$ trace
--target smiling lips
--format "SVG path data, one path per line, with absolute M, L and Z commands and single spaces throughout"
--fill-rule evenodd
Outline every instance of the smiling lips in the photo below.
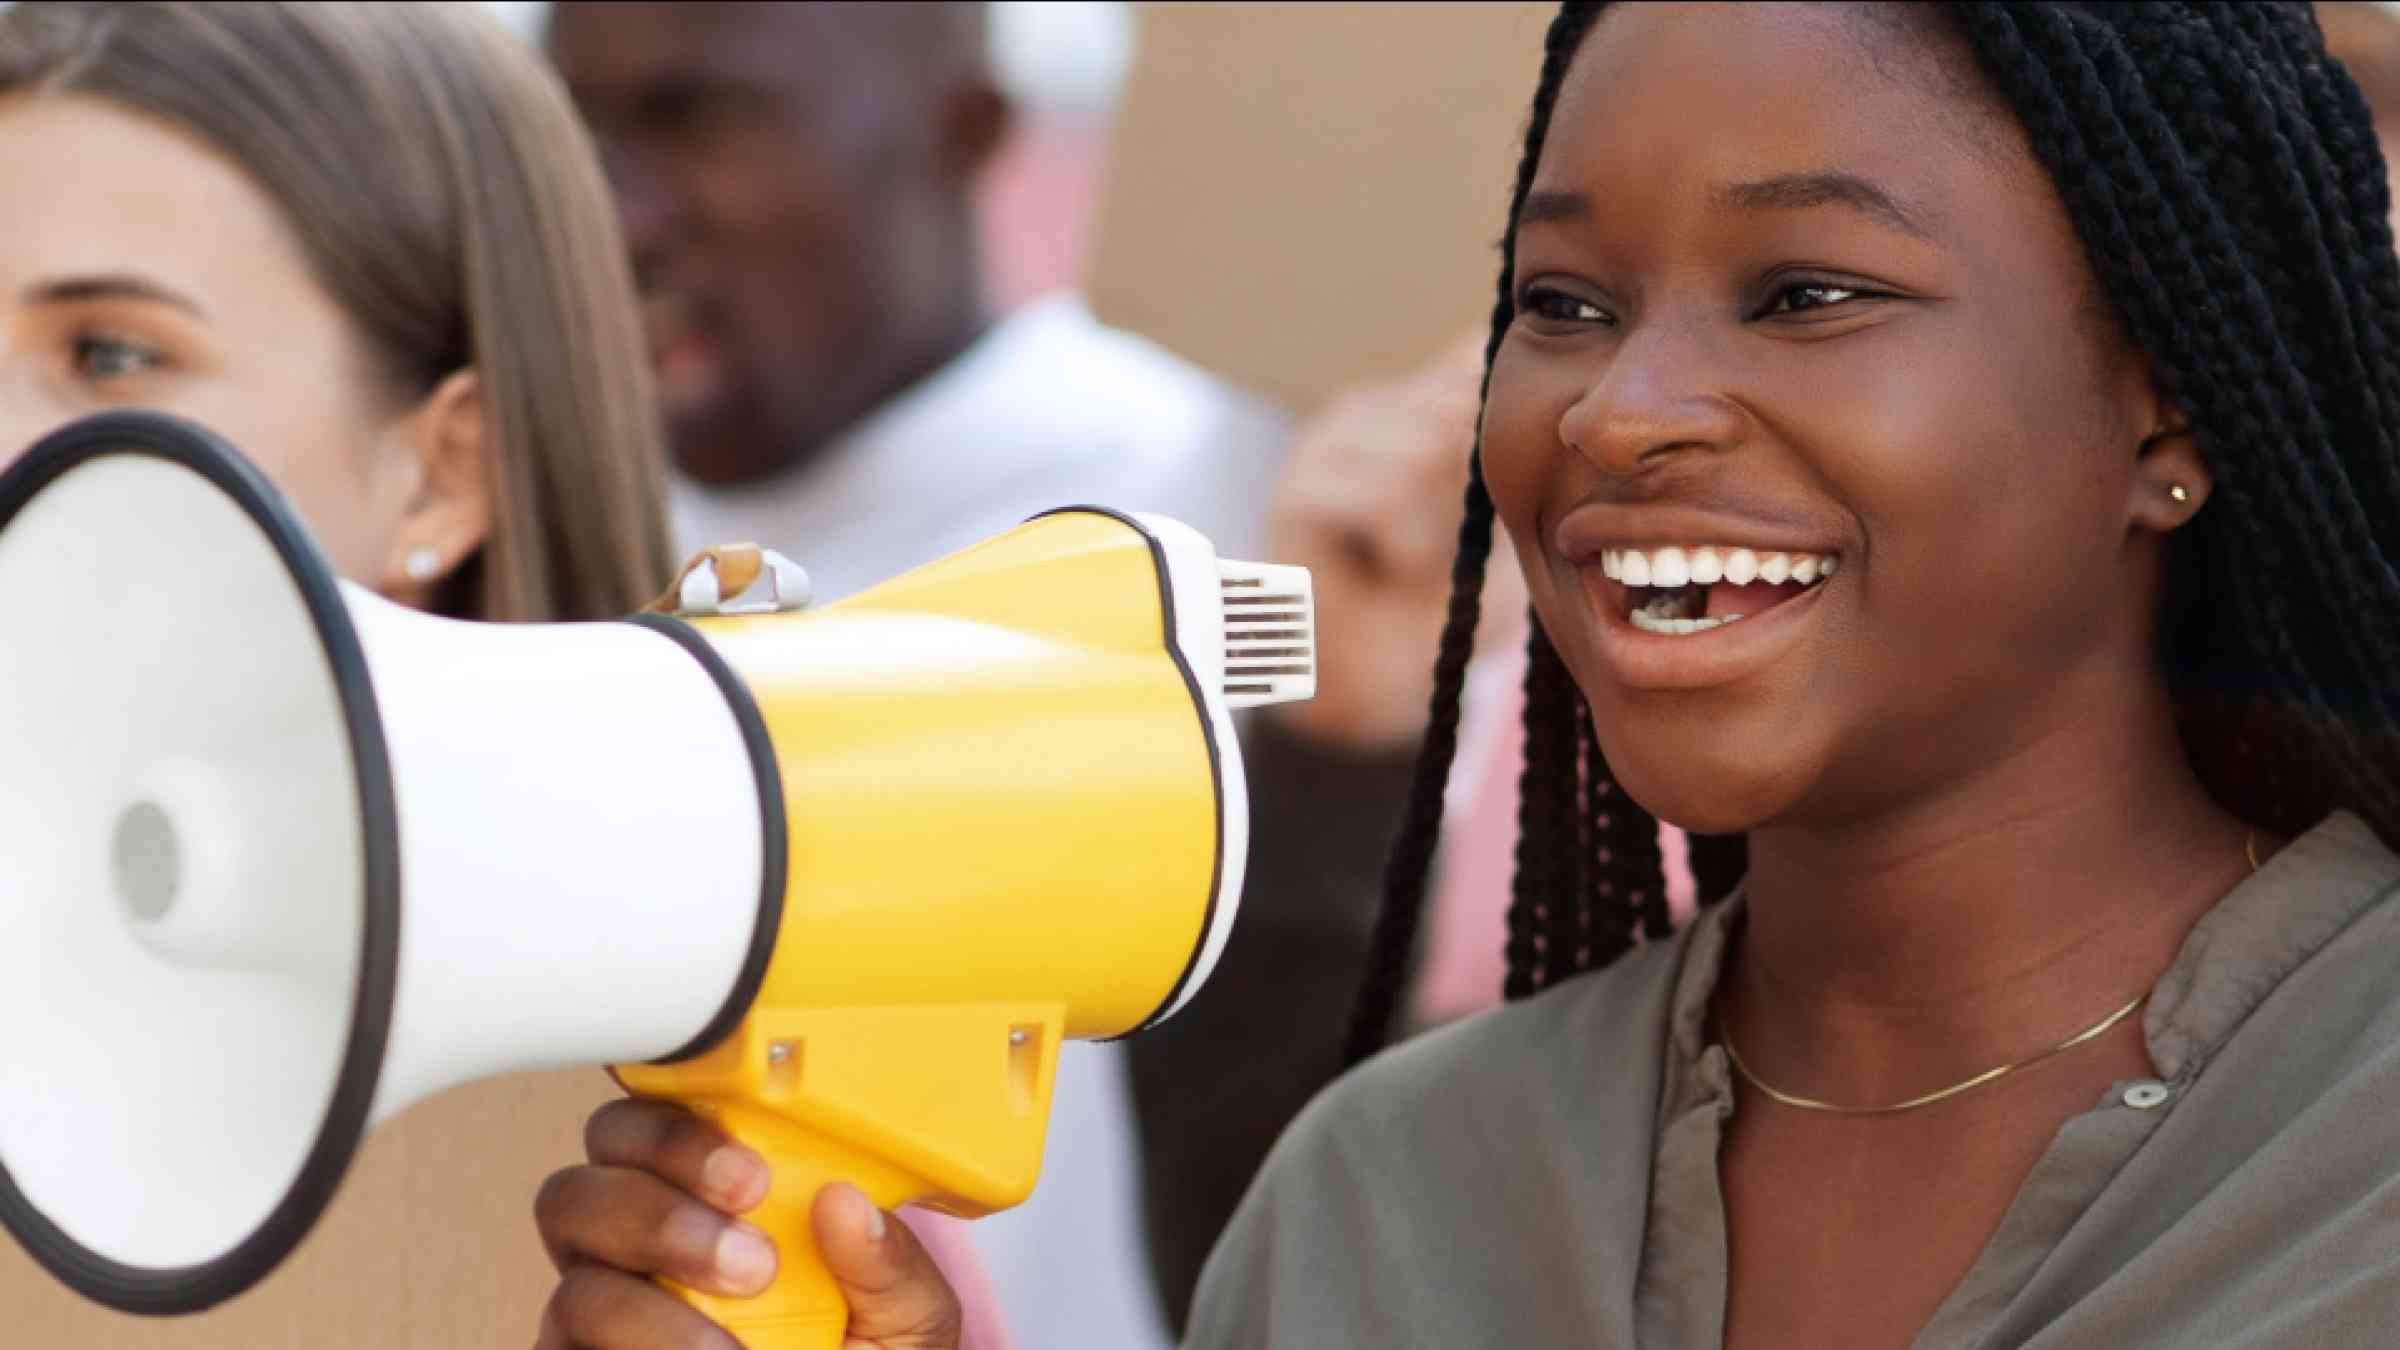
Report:
M 1635 628 L 1658 635 L 1687 636 L 1723 627 L 1805 593 L 1838 570 L 1838 554 L 1757 552 L 1747 548 L 1710 546 L 1669 548 L 1606 550 L 1601 555 L 1602 575 L 1623 585 L 1627 595 L 1627 619 Z

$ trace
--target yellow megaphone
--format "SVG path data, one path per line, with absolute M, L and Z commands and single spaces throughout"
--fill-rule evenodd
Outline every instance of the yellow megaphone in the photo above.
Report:
M 1221 560 L 1197 533 L 1168 520 L 1070 508 L 822 610 L 805 610 L 800 569 L 755 549 L 712 550 L 686 571 L 666 612 L 605 624 L 483 626 L 416 615 L 335 578 L 279 495 L 208 432 L 155 414 L 115 412 L 54 433 L 0 478 L 0 1027 L 0 1222 L 58 1279 L 113 1308 L 154 1315 L 198 1311 L 246 1290 L 289 1254 L 326 1206 L 367 1128 L 436 1091 L 490 1073 L 604 1062 L 635 1093 L 688 1103 L 770 1158 L 778 1180 L 758 1220 L 784 1248 L 779 1282 L 756 1301 L 689 1297 L 757 1350 L 833 1350 L 847 1314 L 808 1236 L 807 1207 L 824 1182 L 849 1179 L 885 1207 L 913 1201 L 971 1217 L 1020 1202 L 1035 1184 L 1060 1040 L 1125 1036 L 1173 1014 L 1207 979 L 1234 917 L 1247 847 L 1246 796 L 1230 711 L 1313 692 L 1313 614 L 1304 570 Z

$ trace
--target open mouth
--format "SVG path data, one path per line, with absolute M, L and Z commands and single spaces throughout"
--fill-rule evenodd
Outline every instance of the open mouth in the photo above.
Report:
M 1692 635 L 1735 623 L 1806 593 L 1837 573 L 1839 556 L 1831 553 L 1761 552 L 1739 547 L 1700 546 L 1607 550 L 1602 553 L 1602 575 L 1624 587 L 1627 622 L 1648 633 L 1679 636 Z

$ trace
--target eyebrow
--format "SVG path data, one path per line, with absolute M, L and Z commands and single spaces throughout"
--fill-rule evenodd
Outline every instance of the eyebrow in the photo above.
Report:
M 1891 194 L 1867 179 L 1846 172 L 1827 171 L 1791 174 L 1719 186 L 1710 191 L 1712 202 L 1721 209 L 1761 212 L 1801 210 L 1824 205 L 1843 205 L 1917 238 L 1931 240 L 1932 234 L 1920 219 Z M 1518 215 L 1519 227 L 1538 223 L 1579 221 L 1591 217 L 1591 201 L 1586 193 L 1537 189 L 1529 193 Z
M 1554 221 L 1570 221 L 1586 219 L 1590 216 L 1590 200 L 1585 194 L 1577 192 L 1546 190 L 1530 191 L 1518 213 L 1518 226 Z
M 1867 179 L 1845 172 L 1829 171 L 1783 175 L 1747 182 L 1723 185 L 1712 190 L 1711 198 L 1721 208 L 1765 212 L 1799 210 L 1825 205 L 1843 205 L 1922 240 L 1932 237 L 1926 226 L 1891 194 Z
M 207 318 L 206 310 L 196 301 L 166 286 L 135 274 L 113 273 L 63 277 L 36 283 L 24 292 L 24 302 L 29 305 L 64 304 L 104 300 L 132 300 L 166 305 L 202 318 Z

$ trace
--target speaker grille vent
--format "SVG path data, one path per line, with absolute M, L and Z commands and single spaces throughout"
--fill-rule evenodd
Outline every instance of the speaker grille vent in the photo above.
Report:
M 1225 623 L 1225 668 L 1223 691 L 1230 706 L 1237 709 L 1306 699 L 1314 695 L 1316 677 L 1313 590 L 1310 573 L 1301 567 L 1220 559 L 1219 568 Z

